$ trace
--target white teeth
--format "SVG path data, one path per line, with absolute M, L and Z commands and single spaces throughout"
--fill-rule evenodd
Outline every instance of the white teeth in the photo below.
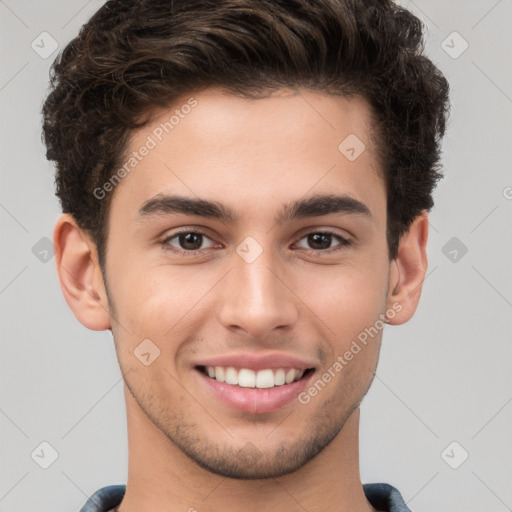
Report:
M 255 386 L 256 376 L 254 371 L 249 369 L 241 369 L 239 373 L 238 379 L 238 383 L 240 387 L 247 387 L 254 388 Z
M 208 376 L 220 382 L 224 382 L 231 385 L 237 385 L 241 387 L 252 388 L 266 389 L 291 383 L 300 379 L 304 375 L 304 370 L 294 369 L 290 369 L 286 370 L 282 368 L 276 370 L 268 369 L 261 370 L 256 372 L 250 369 L 243 368 L 238 370 L 234 367 L 218 367 L 206 366 L 205 368 Z
M 224 380 L 227 384 L 236 385 L 238 384 L 238 373 L 234 367 L 227 367 L 225 371 Z
M 225 378 L 224 377 L 224 368 L 220 367 L 215 367 L 215 379 L 220 382 L 224 382 Z
M 274 378 L 274 382 L 276 386 L 285 384 L 285 373 L 284 369 L 278 369 L 275 373 Z
M 294 369 L 290 369 L 286 374 L 285 381 L 286 384 L 292 383 L 295 377 L 295 371 Z
M 256 388 L 271 388 L 275 386 L 273 370 L 269 369 L 267 370 L 262 370 L 257 372 L 256 379 Z

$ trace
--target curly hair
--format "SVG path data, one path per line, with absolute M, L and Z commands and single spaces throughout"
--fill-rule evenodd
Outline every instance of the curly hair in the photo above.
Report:
M 399 241 L 417 215 L 433 206 L 432 192 L 440 176 L 440 144 L 448 114 L 448 84 L 444 76 L 423 53 L 422 23 L 412 13 L 388 0 L 109 0 L 97 11 L 57 57 L 50 70 L 50 90 L 43 106 L 43 140 L 47 148 L 46 157 L 56 163 L 56 190 L 63 212 L 71 214 L 96 243 L 100 264 L 104 268 L 109 208 L 113 193 L 99 201 L 92 192 L 105 183 L 124 159 L 130 134 L 149 123 L 157 109 L 166 108 L 185 94 L 215 85 L 242 97 L 255 98 L 282 89 L 303 87 L 336 95 L 362 97 L 370 104 L 374 117 L 374 136 L 387 191 L 387 235 L 390 259 L 396 258 Z

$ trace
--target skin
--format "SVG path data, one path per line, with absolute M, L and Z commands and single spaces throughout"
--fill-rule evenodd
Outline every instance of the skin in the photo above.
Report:
M 418 216 L 401 240 L 397 258 L 390 262 L 386 237 L 386 191 L 372 140 L 371 113 L 364 99 L 336 97 L 308 90 L 282 91 L 262 100 L 240 99 L 214 88 L 192 95 L 198 104 L 113 190 L 105 271 L 108 295 L 93 242 L 70 215 L 62 215 L 55 228 L 56 263 L 63 294 L 80 323 L 93 330 L 112 329 L 119 363 L 124 376 L 129 446 L 129 469 L 126 495 L 119 509 L 123 512 L 159 510 L 246 511 L 276 510 L 283 511 L 373 511 L 362 490 L 358 458 L 359 405 L 372 381 L 378 360 L 382 330 L 306 405 L 297 400 L 269 414 L 245 414 L 217 401 L 205 387 L 194 367 L 199 359 L 238 351 L 283 353 L 314 362 L 317 380 L 349 348 L 358 335 L 396 305 L 401 309 L 387 323 L 400 324 L 409 320 L 417 306 L 426 269 L 427 213 Z M 151 197 L 170 193 L 221 202 L 240 215 L 236 223 L 179 213 L 138 218 L 138 211 Z M 371 215 L 340 213 L 290 220 L 278 225 L 274 220 L 285 203 L 322 193 L 350 196 L 366 205 Z M 192 256 L 163 249 L 186 250 L 177 237 L 169 239 L 179 228 L 199 229 L 209 236 L 194 242 L 201 252 Z M 168 119 L 175 106 L 132 135 L 129 151 L 139 148 L 162 121 Z M 350 133 L 363 141 L 367 149 L 352 163 L 337 148 Z M 148 337 L 160 349 L 160 356 L 146 367 L 133 354 L 138 345 Z M 264 252 L 249 264 L 235 250 L 248 235 L 255 239 Z M 325 246 L 314 245 L 307 235 L 328 230 L 353 242 L 345 247 L 334 236 Z

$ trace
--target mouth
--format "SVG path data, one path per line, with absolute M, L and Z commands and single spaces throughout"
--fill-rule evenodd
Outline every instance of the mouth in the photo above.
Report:
M 213 400 L 223 404 L 233 411 L 258 415 L 275 412 L 287 406 L 291 406 L 305 388 L 315 372 L 314 368 L 301 369 L 291 368 L 263 368 L 259 370 L 254 370 L 246 368 L 226 367 L 198 365 L 195 369 L 204 392 Z
M 194 373 L 198 378 L 198 385 L 209 401 L 223 405 L 230 413 L 239 412 L 254 414 L 271 413 L 293 405 L 313 377 L 317 370 L 313 359 L 308 360 L 289 353 L 274 351 L 234 351 L 221 355 L 213 355 L 202 360 L 195 361 Z
M 248 368 L 243 368 L 199 365 L 194 368 L 210 379 L 214 381 L 238 388 L 252 388 L 258 390 L 266 390 L 277 387 L 284 387 L 306 379 L 315 371 L 315 368 L 300 369 L 294 368 L 269 368 L 256 371 Z

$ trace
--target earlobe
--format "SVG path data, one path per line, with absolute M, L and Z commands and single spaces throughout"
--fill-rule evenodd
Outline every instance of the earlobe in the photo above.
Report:
M 418 305 L 428 264 L 426 250 L 428 235 L 428 216 L 427 212 L 423 212 L 415 218 L 408 230 L 401 238 L 397 256 L 391 264 L 387 308 L 394 311 L 394 316 L 389 318 L 387 323 L 397 325 L 407 322 L 413 315 Z
M 95 245 L 90 238 L 71 215 L 63 214 L 58 220 L 54 229 L 53 240 L 56 252 L 55 257 L 57 271 L 62 291 L 66 301 L 78 320 L 86 327 L 93 330 L 105 330 L 111 327 L 110 320 L 109 307 L 101 270 L 98 262 Z

